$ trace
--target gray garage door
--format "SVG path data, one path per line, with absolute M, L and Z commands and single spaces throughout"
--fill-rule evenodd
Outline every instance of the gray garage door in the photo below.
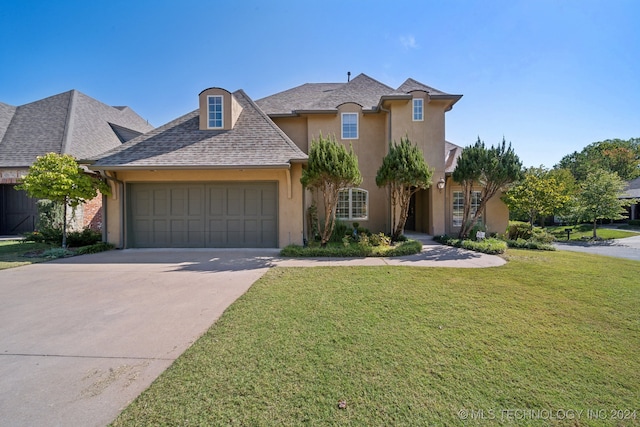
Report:
M 277 183 L 228 183 L 150 184 L 130 184 L 128 190 L 128 247 L 219 247 L 223 248 L 260 247 L 277 247 Z

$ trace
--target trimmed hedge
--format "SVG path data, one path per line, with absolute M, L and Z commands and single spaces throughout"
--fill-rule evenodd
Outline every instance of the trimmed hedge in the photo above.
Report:
M 289 245 L 281 250 L 280 255 L 286 257 L 387 257 L 402 256 L 415 254 L 421 252 L 422 248 L 422 243 L 414 240 L 409 240 L 391 247 L 387 246 L 372 246 L 358 243 L 342 244 L 330 244 L 325 247 L 315 246 L 304 247 L 297 245 Z
M 504 253 L 508 247 L 506 242 L 495 238 L 491 238 L 478 241 L 470 240 L 469 239 L 463 240 L 444 235 L 442 236 L 434 236 L 434 239 L 440 243 L 450 246 L 462 248 L 478 252 L 495 255 Z

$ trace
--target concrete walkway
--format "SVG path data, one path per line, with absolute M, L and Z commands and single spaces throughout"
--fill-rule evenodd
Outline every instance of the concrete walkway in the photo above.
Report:
M 211 326 L 225 310 L 272 266 L 308 267 L 326 265 L 391 265 L 463 267 L 490 267 L 505 264 L 502 258 L 439 245 L 421 235 L 426 244 L 421 254 L 398 258 L 324 259 L 281 259 L 277 250 L 143 249 L 119 250 L 58 260 L 0 271 L 0 425 L 22 426 L 104 426 L 110 422 L 181 354 Z

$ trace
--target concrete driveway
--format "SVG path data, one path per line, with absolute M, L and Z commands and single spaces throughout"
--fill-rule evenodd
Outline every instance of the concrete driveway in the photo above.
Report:
M 212 324 L 232 302 L 241 296 L 268 268 L 276 250 L 229 251 L 193 250 L 123 250 L 83 256 L 0 271 L 0 415 L 0 425 L 15 426 L 103 426 L 111 422 L 126 405 L 138 395 Z
M 76 257 L 0 271 L 0 425 L 21 426 L 104 426 L 110 422 L 187 348 L 212 325 L 225 309 L 241 295 L 273 265 L 304 267 L 328 265 L 393 265 L 463 267 L 491 267 L 505 264 L 502 258 L 439 245 L 427 237 L 422 254 L 391 259 L 380 258 L 283 260 L 277 257 L 279 250 L 214 250 L 208 249 L 152 250 L 123 250 Z

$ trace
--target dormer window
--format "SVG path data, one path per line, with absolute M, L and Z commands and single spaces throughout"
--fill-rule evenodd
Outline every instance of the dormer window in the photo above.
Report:
M 417 99 L 413 99 L 413 121 L 423 121 L 423 110 L 424 100 L 420 98 L 415 98 Z
M 223 116 L 223 97 L 218 95 L 207 96 L 208 104 L 208 128 L 213 129 L 220 129 L 224 127 Z
M 358 139 L 358 113 L 342 113 L 342 139 Z

